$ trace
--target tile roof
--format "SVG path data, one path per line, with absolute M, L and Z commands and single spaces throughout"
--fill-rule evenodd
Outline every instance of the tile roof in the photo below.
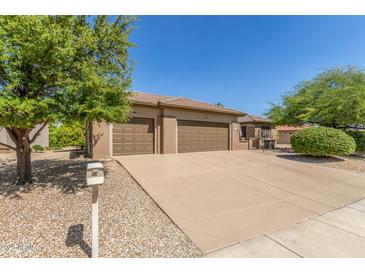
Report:
M 269 119 L 262 117 L 251 115 L 247 114 L 247 115 L 243 117 L 239 117 L 238 120 L 239 123 L 271 123 L 271 121 Z
M 231 114 L 240 115 L 247 115 L 240 111 L 211 104 L 180 97 L 166 96 L 148 93 L 142 92 L 132 92 L 131 100 L 136 104 L 172 107 L 199 110 L 215 112 Z
M 131 97 L 130 99 L 135 103 L 148 104 L 155 105 L 157 106 L 160 101 L 176 98 L 176 97 L 153 94 L 142 92 L 132 92 Z

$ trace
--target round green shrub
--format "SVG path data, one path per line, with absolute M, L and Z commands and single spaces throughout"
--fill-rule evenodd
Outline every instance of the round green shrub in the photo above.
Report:
M 347 130 L 346 133 L 351 136 L 355 140 L 356 144 L 356 151 L 365 152 L 365 130 Z
M 345 133 L 344 131 L 332 128 L 320 127 L 314 127 L 310 128 L 306 128 L 296 132 L 291 137 L 291 141 L 292 147 L 294 151 L 299 153 L 303 153 L 307 155 L 318 157 L 324 157 L 332 155 L 348 155 L 354 152 L 356 148 L 356 144 L 353 138 Z

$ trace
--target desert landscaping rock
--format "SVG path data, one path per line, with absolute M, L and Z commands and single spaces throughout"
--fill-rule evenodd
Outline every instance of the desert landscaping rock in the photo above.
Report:
M 1 222 L 0 239 L 0 257 L 86 257 L 91 255 L 91 193 L 89 188 L 85 187 L 85 174 L 86 160 L 75 152 L 33 153 L 33 163 L 34 183 L 26 187 L 18 187 L 14 186 L 16 162 L 14 154 L 0 154 L 0 218 Z M 99 257 L 196 257 L 201 255 L 200 251 L 174 224 L 130 176 L 123 167 L 113 161 L 103 162 L 106 170 L 106 180 L 100 191 L 100 236 Z
M 350 156 L 346 156 L 338 157 L 340 156 L 323 158 L 324 157 L 313 157 L 307 156 L 300 154 L 295 153 L 289 148 L 286 149 L 262 150 L 263 154 L 271 155 L 283 158 L 289 160 L 303 162 L 310 164 L 317 164 L 322 165 L 328 167 L 347 170 L 353 171 L 359 173 L 365 173 L 365 154 L 355 154 Z

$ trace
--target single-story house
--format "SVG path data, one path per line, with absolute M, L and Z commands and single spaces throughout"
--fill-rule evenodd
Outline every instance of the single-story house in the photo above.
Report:
M 306 127 L 302 126 L 298 126 L 286 125 L 278 125 L 277 127 L 276 125 L 277 137 L 277 144 L 291 144 L 290 139 L 292 134 Z
M 36 145 L 40 145 L 45 148 L 49 148 L 49 129 L 47 124 L 42 130 L 39 135 L 34 142 L 34 143 L 30 144 L 33 146 Z M 5 128 L 0 127 L 0 142 L 11 146 L 15 146 L 14 142 L 12 141 Z M 41 125 L 37 125 L 30 133 L 30 137 L 33 137 L 33 134 L 39 129 Z M 0 145 L 0 149 L 3 150 L 9 150 L 5 146 L 1 146 L 1 143 Z
M 131 96 L 132 106 L 128 122 L 124 124 L 103 122 L 90 124 L 88 128 L 87 149 L 90 156 L 94 158 L 99 158 L 123 155 L 146 154 L 164 154 L 192 152 L 248 149 L 248 140 L 240 139 L 240 126 L 237 118 L 247 114 L 237 110 L 184 98 L 160 95 L 141 92 L 133 92 Z
M 274 127 L 269 119 L 262 117 L 247 114 L 249 115 L 237 118 L 240 125 L 240 133 L 242 139 L 249 140 L 249 149 L 255 148 L 259 149 L 264 148 L 273 148 L 275 144 L 275 140 L 276 132 Z

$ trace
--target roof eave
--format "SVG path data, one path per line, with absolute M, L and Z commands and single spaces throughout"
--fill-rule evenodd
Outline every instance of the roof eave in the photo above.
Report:
M 162 107 L 169 107 L 183 109 L 187 109 L 203 111 L 217 113 L 227 114 L 239 116 L 245 115 L 247 114 L 239 111 L 229 110 L 228 109 L 216 110 L 204 108 L 194 107 L 188 106 L 184 106 L 173 104 L 171 104 L 163 102 L 159 102 L 159 104 L 158 105 Z
M 136 100 L 132 100 L 132 103 L 135 105 L 139 105 L 154 106 L 158 106 L 158 104 L 156 103 L 141 101 Z
M 169 107 L 181 109 L 187 109 L 203 111 L 217 113 L 228 114 L 238 116 L 243 116 L 247 115 L 246 113 L 238 111 L 226 109 L 224 108 L 220 110 L 218 109 L 212 109 L 196 107 L 178 105 L 169 103 L 165 101 L 160 101 L 156 103 L 151 102 L 147 102 L 134 99 L 131 100 L 134 105 L 154 106 L 157 107 Z

